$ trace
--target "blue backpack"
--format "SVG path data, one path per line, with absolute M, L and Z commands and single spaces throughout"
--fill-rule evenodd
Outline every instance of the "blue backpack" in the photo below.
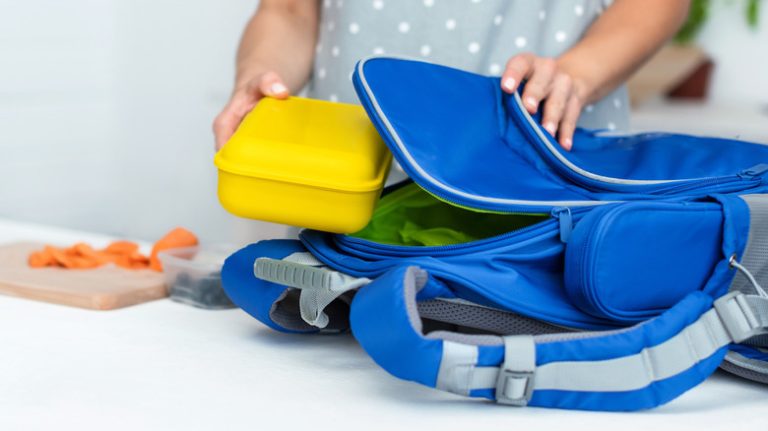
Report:
M 768 284 L 768 193 L 768 146 L 731 140 L 668 134 L 617 135 L 593 130 L 576 130 L 573 152 L 565 152 L 523 107 L 519 95 L 502 93 L 498 79 L 418 61 L 379 57 L 359 61 L 353 79 L 360 100 L 398 162 L 413 180 L 386 189 L 368 226 L 353 236 L 304 230 L 298 240 L 269 240 L 250 245 L 229 257 L 221 274 L 229 298 L 260 321 L 278 331 L 304 333 L 351 332 L 374 361 L 395 376 L 446 391 L 505 404 L 593 410 L 637 410 L 660 406 L 700 383 L 719 367 L 748 379 L 768 384 L 768 295 L 762 286 Z

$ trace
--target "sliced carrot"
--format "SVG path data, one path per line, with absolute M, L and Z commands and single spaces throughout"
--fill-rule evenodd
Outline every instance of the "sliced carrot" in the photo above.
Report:
M 108 245 L 104 250 L 106 253 L 115 254 L 129 254 L 138 251 L 139 247 L 136 243 L 128 241 L 115 241 Z
M 28 256 L 28 266 L 35 268 L 39 268 L 51 266 L 72 269 L 87 269 L 94 268 L 113 262 L 116 266 L 128 269 L 145 269 L 150 268 L 157 271 L 162 271 L 162 266 L 157 256 L 160 251 L 170 249 L 197 245 L 198 241 L 196 236 L 191 232 L 182 228 L 175 228 L 154 244 L 150 257 L 140 253 L 138 244 L 128 241 L 114 241 L 102 250 L 96 250 L 91 245 L 84 243 L 76 243 L 70 247 L 60 248 L 47 245 L 41 250 L 33 252 Z
M 54 260 L 57 265 L 66 268 L 74 268 L 75 264 L 71 256 L 64 250 L 55 248 L 51 248 L 51 253 Z
M 72 264 L 71 268 L 76 269 L 91 269 L 100 266 L 97 261 L 84 257 L 76 256 L 71 258 L 71 264 Z
M 198 244 L 198 239 L 193 233 L 181 227 L 177 227 L 165 235 L 165 236 L 155 243 L 152 249 L 150 257 L 150 268 L 156 271 L 162 271 L 162 265 L 158 257 L 158 252 L 169 249 L 194 246 Z
M 28 263 L 30 267 L 36 268 L 40 268 L 49 266 L 55 263 L 54 259 L 50 252 L 46 249 L 42 250 L 31 253 L 28 259 Z

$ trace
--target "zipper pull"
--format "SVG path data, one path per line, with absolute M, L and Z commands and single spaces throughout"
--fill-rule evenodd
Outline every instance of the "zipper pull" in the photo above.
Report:
M 567 243 L 569 239 L 573 229 L 572 216 L 570 208 L 566 207 L 556 207 L 551 210 L 551 215 L 559 221 L 560 237 L 561 242 Z
M 768 171 L 768 164 L 762 163 L 749 168 L 742 171 L 737 175 L 745 179 L 754 179 L 754 178 L 762 175 Z

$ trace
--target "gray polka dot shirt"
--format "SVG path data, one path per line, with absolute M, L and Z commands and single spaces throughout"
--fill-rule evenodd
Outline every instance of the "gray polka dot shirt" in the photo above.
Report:
M 515 54 L 528 51 L 543 56 L 555 57 L 561 54 L 575 43 L 612 0 L 323 0 L 321 8 L 321 20 L 313 74 L 307 90 L 310 97 L 358 104 L 350 78 L 356 61 L 374 54 L 412 57 L 488 75 L 501 75 L 508 59 Z M 629 121 L 627 88 L 620 87 L 600 101 L 584 108 L 578 124 L 583 127 L 627 130 Z

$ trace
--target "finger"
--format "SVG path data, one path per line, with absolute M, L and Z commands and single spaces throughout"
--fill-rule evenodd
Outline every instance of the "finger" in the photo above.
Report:
M 229 140 L 234 133 L 239 122 L 233 112 L 228 107 L 217 116 L 213 124 L 213 128 L 215 139 L 215 147 L 217 151 L 223 147 L 225 143 Z
M 579 116 L 580 116 L 582 104 L 578 97 L 572 95 L 567 103 L 559 128 L 559 136 L 558 136 L 560 144 L 566 151 L 571 151 L 573 147 L 573 137 Z
M 222 118 L 222 113 L 214 120 L 213 127 L 214 134 L 215 140 L 215 147 L 216 151 L 220 150 L 231 136 L 234 131 L 233 129 L 226 120 Z
M 549 94 L 557 67 L 555 61 L 550 58 L 538 58 L 534 63 L 533 70 L 522 95 L 524 104 L 529 113 L 533 114 L 537 112 L 540 102 Z
M 533 65 L 534 55 L 530 53 L 521 53 L 510 58 L 506 65 L 505 70 L 502 76 L 501 81 L 503 91 L 511 94 L 515 92 L 520 84 L 529 74 Z
M 257 89 L 246 88 L 235 93 L 228 104 L 227 107 L 232 114 L 236 117 L 238 124 L 256 105 L 262 97 L 261 91 Z
M 213 124 L 213 128 L 217 150 L 224 146 L 224 145 L 234 133 L 244 117 L 253 109 L 258 101 L 259 95 L 254 93 L 252 90 L 245 89 L 236 92 L 230 101 L 216 118 Z
M 543 127 L 554 137 L 557 133 L 558 127 L 564 115 L 567 103 L 571 96 L 572 92 L 572 80 L 569 75 L 560 72 L 554 79 L 551 90 L 544 103 L 542 123 Z
M 281 99 L 287 98 L 290 94 L 289 90 L 280 77 L 275 72 L 269 72 L 262 75 L 259 85 L 259 89 L 262 94 Z

